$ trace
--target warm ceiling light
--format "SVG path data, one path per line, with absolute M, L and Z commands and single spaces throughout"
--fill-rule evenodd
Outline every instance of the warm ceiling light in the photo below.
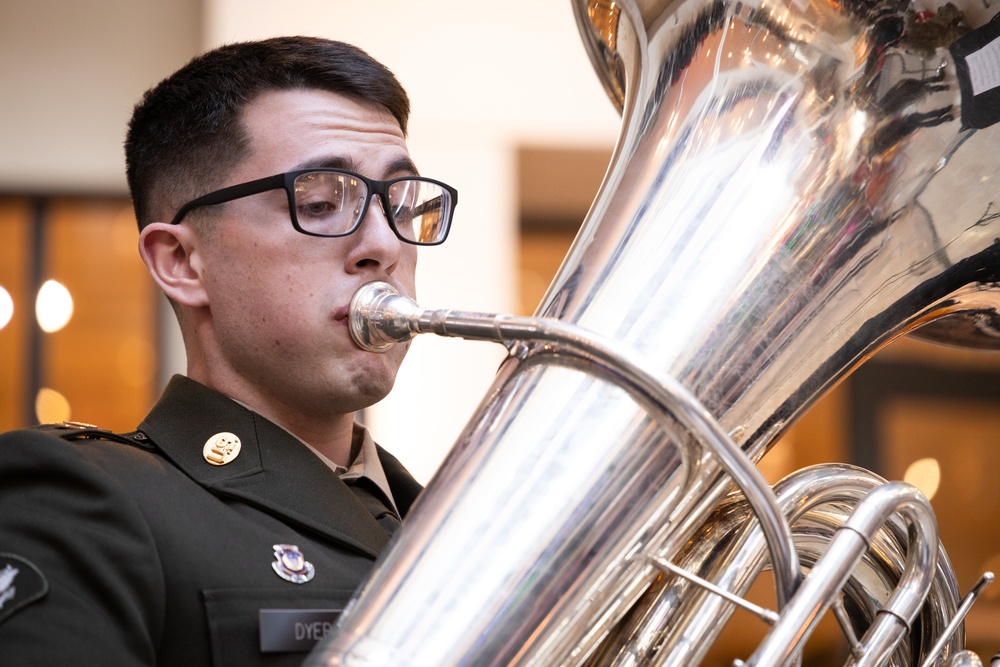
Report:
M 53 333 L 63 328 L 71 319 L 73 312 L 73 300 L 67 288 L 55 280 L 48 280 L 40 287 L 36 300 L 36 315 L 40 328 L 47 333 Z
M 13 315 L 14 309 L 13 301 L 8 291 L 0 285 L 0 329 L 3 329 L 10 321 Z
M 923 458 L 912 463 L 907 469 L 903 477 L 904 481 L 917 487 L 929 500 L 933 498 L 939 486 L 941 473 L 939 462 L 933 458 Z

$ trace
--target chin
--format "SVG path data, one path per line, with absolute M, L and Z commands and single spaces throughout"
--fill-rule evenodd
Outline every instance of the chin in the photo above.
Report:
M 380 401 L 387 396 L 394 385 L 401 362 L 406 352 L 406 348 L 398 350 L 394 349 L 382 354 L 365 352 L 361 363 L 353 364 L 349 370 L 341 367 L 338 378 L 334 378 L 334 383 L 339 384 L 347 395 L 341 394 L 341 398 L 346 402 L 357 403 L 356 410 L 368 407 Z
M 371 406 L 385 398 L 389 393 L 394 385 L 396 372 L 389 374 L 373 373 L 360 376 L 354 384 L 355 395 L 360 403 L 364 403 L 358 409 Z

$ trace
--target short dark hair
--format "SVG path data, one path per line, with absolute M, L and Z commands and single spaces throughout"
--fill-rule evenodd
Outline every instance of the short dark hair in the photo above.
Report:
M 259 41 L 228 44 L 197 57 L 181 69 L 146 92 L 133 111 L 125 142 L 127 180 L 140 229 L 173 210 L 189 199 L 219 185 L 219 181 L 247 155 L 250 140 L 240 120 L 245 106 L 263 93 L 277 90 L 316 89 L 340 94 L 357 101 L 381 106 L 395 118 L 405 136 L 409 111 L 409 99 L 392 72 L 362 50 L 338 41 L 309 37 L 279 37 Z

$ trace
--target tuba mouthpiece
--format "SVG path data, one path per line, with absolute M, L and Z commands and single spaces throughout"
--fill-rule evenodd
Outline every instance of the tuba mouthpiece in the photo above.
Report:
M 351 336 L 357 345 L 363 349 L 374 352 L 384 352 L 397 343 L 406 342 L 417 334 L 416 322 L 421 310 L 413 300 L 398 293 L 396 289 L 384 282 L 374 282 L 362 286 L 355 294 L 350 304 L 348 317 Z

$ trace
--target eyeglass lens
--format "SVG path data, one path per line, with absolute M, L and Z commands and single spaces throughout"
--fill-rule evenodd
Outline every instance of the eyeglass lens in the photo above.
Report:
M 371 194 L 365 182 L 349 174 L 325 171 L 303 173 L 296 177 L 294 184 L 296 218 L 300 227 L 306 232 L 323 235 L 340 235 L 348 233 L 356 226 Z M 388 188 L 389 208 L 387 212 L 397 232 L 405 239 L 419 244 L 439 242 L 444 236 L 451 204 L 449 193 L 436 183 L 418 179 L 402 179 L 391 183 Z

